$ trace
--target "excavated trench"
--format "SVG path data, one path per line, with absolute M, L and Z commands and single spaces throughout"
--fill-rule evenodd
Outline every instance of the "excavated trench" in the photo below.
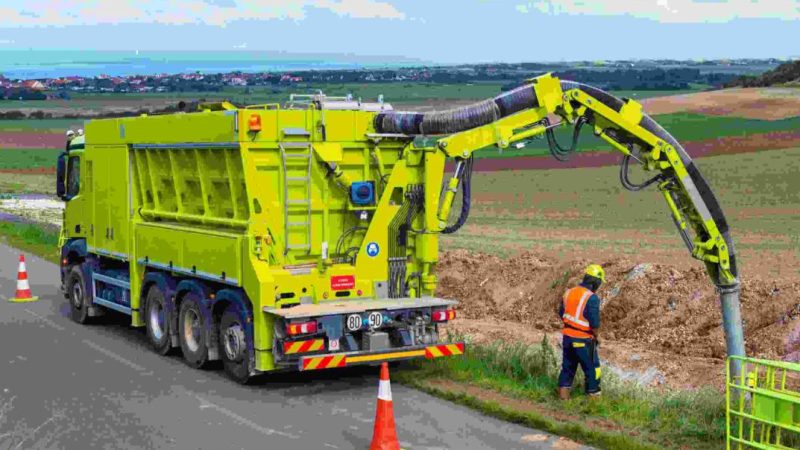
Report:
M 606 270 L 608 283 L 599 290 L 601 299 L 603 347 L 623 346 L 626 354 L 637 350 L 672 356 L 676 362 L 683 357 L 708 358 L 721 365 L 726 353 L 719 299 L 703 267 L 698 264 L 687 269 L 612 256 L 600 262 Z M 495 323 L 509 332 L 481 334 L 480 328 L 471 330 L 479 335 L 478 340 L 498 339 L 517 340 L 520 335 L 533 330 L 548 334 L 558 332 L 561 324 L 556 311 L 564 290 L 578 282 L 584 268 L 590 261 L 579 260 L 562 261 L 527 251 L 508 259 L 460 250 L 443 253 L 438 269 L 440 283 L 437 295 L 460 300 L 459 317 L 466 322 L 477 321 L 483 324 Z M 784 281 L 759 278 L 743 278 L 741 298 L 747 352 L 749 356 L 799 361 L 800 354 L 800 279 Z M 458 330 L 457 320 L 452 327 Z

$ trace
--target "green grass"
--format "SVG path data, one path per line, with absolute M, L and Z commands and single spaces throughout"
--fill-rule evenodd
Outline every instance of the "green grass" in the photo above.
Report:
M 443 248 L 458 248 L 495 253 L 504 248 L 509 251 L 535 246 L 554 247 L 564 246 L 563 234 L 548 236 L 549 230 L 579 230 L 567 244 L 634 253 L 643 248 L 666 245 L 670 248 L 680 248 L 682 244 L 669 217 L 666 205 L 656 190 L 651 188 L 643 192 L 629 192 L 620 187 L 618 167 L 514 171 L 479 173 L 473 175 L 473 196 L 471 216 L 465 227 L 456 234 L 441 237 Z M 764 239 L 759 242 L 736 244 L 739 250 L 773 250 L 800 249 L 800 236 L 788 231 L 797 229 L 797 215 L 800 210 L 800 179 L 796 174 L 797 162 L 800 158 L 800 148 L 699 158 L 696 163 L 716 193 L 730 224 L 733 237 L 745 232 L 779 236 L 786 239 Z M 627 233 L 636 231 L 663 238 L 669 244 L 661 244 L 635 236 L 620 237 Z M 638 169 L 632 171 L 631 178 L 641 180 L 645 175 Z M 617 236 L 604 236 L 601 232 L 622 232 Z M 454 216 L 460 209 L 460 205 L 454 205 Z M 540 230 L 536 235 L 529 234 L 530 230 Z
M 35 193 L 55 195 L 55 177 L 51 174 L 26 174 L 0 173 L 0 194 Z
M 0 169 L 24 169 L 44 167 L 49 168 L 56 167 L 57 156 L 63 151 L 59 149 L 38 149 L 16 148 L 0 148 Z
M 468 345 L 465 356 L 458 358 L 444 358 L 418 364 L 414 370 L 400 371 L 394 377 L 400 381 L 481 410 L 489 414 L 552 432 L 605 448 L 679 448 L 684 445 L 693 448 L 717 448 L 724 444 L 725 430 L 724 396 L 710 389 L 694 391 L 658 391 L 621 381 L 612 374 L 603 373 L 603 396 L 595 402 L 588 402 L 577 392 L 570 401 L 562 402 L 555 397 L 560 362 L 555 349 L 544 340 L 541 345 L 510 344 L 498 342 L 491 345 Z M 512 399 L 530 401 L 540 406 L 538 412 L 521 411 L 498 402 L 487 401 L 459 392 L 453 392 L 430 384 L 431 380 L 446 380 L 473 385 L 501 393 Z M 603 431 L 590 425 L 592 419 L 600 419 L 622 428 L 623 433 Z M 575 386 L 582 386 L 580 374 Z
M 6 244 L 24 251 L 28 251 L 58 265 L 60 255 L 57 247 L 58 241 L 58 232 L 52 229 L 43 227 L 39 225 L 23 223 L 0 222 L 0 237 Z

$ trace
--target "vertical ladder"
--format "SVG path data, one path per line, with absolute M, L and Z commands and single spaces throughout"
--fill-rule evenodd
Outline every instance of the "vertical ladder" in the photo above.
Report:
M 291 250 L 305 250 L 305 254 L 309 254 L 311 250 L 312 236 L 311 231 L 312 227 L 311 218 L 312 211 L 311 186 L 311 170 L 313 158 L 313 149 L 310 142 L 294 142 L 279 142 L 282 163 L 284 186 L 284 210 L 285 240 L 284 257 Z M 299 230 L 306 238 L 301 242 L 293 242 L 292 237 Z M 300 196 L 294 196 L 290 193 L 300 194 Z

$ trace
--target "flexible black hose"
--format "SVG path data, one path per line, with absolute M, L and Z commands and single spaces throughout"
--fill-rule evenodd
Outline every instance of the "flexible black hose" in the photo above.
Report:
M 464 161 L 464 165 L 461 176 L 462 192 L 462 202 L 460 214 L 455 223 L 446 227 L 441 232 L 445 234 L 451 234 L 459 230 L 466 222 L 470 213 L 471 203 L 471 178 L 473 170 L 474 158 L 471 156 Z
M 558 160 L 563 162 L 568 160 L 570 154 L 577 150 L 577 146 L 582 126 L 588 121 L 585 117 L 581 116 L 578 119 L 573 130 L 573 134 L 570 147 L 566 148 L 561 147 L 557 141 L 554 131 L 550 126 L 549 119 L 545 118 L 542 121 L 547 128 L 546 133 L 549 149 L 552 156 Z
M 447 110 L 424 113 L 394 111 L 376 114 L 374 125 L 377 133 L 398 133 L 412 135 L 428 135 L 451 134 L 491 123 L 499 119 L 526 109 L 534 108 L 539 106 L 533 86 L 529 84 L 519 87 L 490 99 L 464 107 Z
M 715 195 L 694 162 L 679 142 L 669 133 L 647 114 L 644 114 L 639 123 L 640 126 L 661 139 L 675 149 L 687 170 L 689 179 L 694 185 L 693 194 L 698 195 L 699 199 L 693 199 L 698 208 L 703 208 L 707 210 L 709 215 L 713 219 L 727 246 L 729 255 L 730 270 L 733 275 L 738 277 L 734 243 L 730 235 L 727 220 Z M 563 91 L 578 89 L 588 94 L 616 112 L 620 111 L 626 102 L 600 89 L 580 83 L 561 80 L 561 86 Z M 702 239 L 707 239 L 707 236 L 701 236 Z
M 629 180 L 628 175 L 630 155 L 625 155 L 620 166 L 620 181 L 624 188 L 630 191 L 639 191 L 651 185 L 664 179 L 662 174 L 657 175 L 646 181 L 640 184 L 635 184 Z

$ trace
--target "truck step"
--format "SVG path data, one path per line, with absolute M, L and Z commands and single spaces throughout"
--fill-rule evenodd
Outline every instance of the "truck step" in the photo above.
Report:
M 289 181 L 299 181 L 306 182 L 310 181 L 310 178 L 308 177 L 286 177 L 286 180 Z
M 307 159 L 308 159 L 312 156 L 310 154 L 292 153 L 286 153 L 285 156 L 287 158 Z
M 307 200 L 303 200 L 291 199 L 287 201 L 287 205 L 306 206 L 310 205 L 310 202 Z
M 299 222 L 289 222 L 286 224 L 290 227 L 304 227 L 309 225 L 311 223 L 307 221 L 301 221 Z
M 289 244 L 285 247 L 290 250 L 308 250 L 311 248 L 310 244 Z
M 296 142 L 281 142 L 280 144 L 283 148 L 288 149 L 288 148 L 299 149 L 306 149 L 310 147 L 312 143 L 308 142 L 298 141 Z

